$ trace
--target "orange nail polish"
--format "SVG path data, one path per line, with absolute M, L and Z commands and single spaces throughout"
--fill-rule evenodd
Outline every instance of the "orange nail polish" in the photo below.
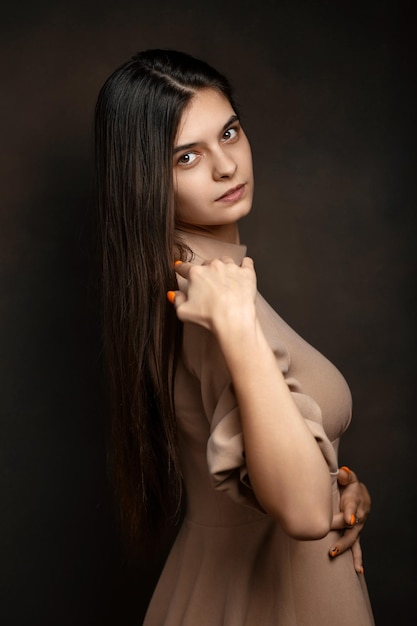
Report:
M 351 471 L 347 466 L 341 466 L 340 470 L 341 469 L 342 469 L 347 472 L 348 475 L 350 475 Z
M 356 516 L 353 514 L 352 513 L 350 520 L 350 526 L 353 526 L 354 525 L 356 520 Z
M 363 566 L 361 566 L 359 572 L 359 573 L 363 575 L 364 574 L 364 570 Z
M 168 291 L 167 294 L 167 298 L 173 305 L 175 298 L 175 291 Z
M 333 558 L 334 557 L 339 553 L 339 548 L 337 547 L 335 547 L 331 549 L 330 554 Z
M 182 264 L 182 261 L 181 260 L 178 260 L 174 261 L 174 267 L 178 266 L 178 265 Z

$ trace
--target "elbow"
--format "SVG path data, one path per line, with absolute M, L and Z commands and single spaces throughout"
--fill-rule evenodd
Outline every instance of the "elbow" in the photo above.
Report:
M 317 540 L 327 536 L 331 527 L 329 520 L 322 517 L 315 519 L 310 518 L 303 520 L 296 520 L 286 521 L 283 525 L 283 529 L 291 538 L 299 540 Z
M 292 513 L 287 511 L 269 511 L 270 515 L 279 522 L 285 533 L 292 538 L 298 540 L 316 540 L 325 537 L 331 529 L 332 517 L 332 513 L 330 508 L 324 506 L 321 510 L 314 508 L 307 511 L 293 511 Z
M 258 501 L 267 514 L 277 521 L 288 536 L 297 540 L 317 540 L 326 536 L 331 529 L 333 514 L 332 496 L 330 476 L 327 471 L 321 483 L 304 481 L 298 481 L 297 486 L 290 485 L 279 490 L 271 488 L 265 490 L 265 481 L 261 484 L 262 489 L 254 490 Z

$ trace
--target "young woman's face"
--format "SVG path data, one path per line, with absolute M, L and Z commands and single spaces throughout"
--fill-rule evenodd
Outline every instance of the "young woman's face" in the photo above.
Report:
M 253 173 L 251 152 L 249 142 L 229 101 L 218 91 L 211 89 L 201 89 L 193 98 L 183 114 L 174 146 L 173 166 L 174 172 L 175 213 L 177 226 L 184 230 L 204 234 L 231 241 L 236 239 L 237 235 L 236 221 L 250 212 L 253 195 Z

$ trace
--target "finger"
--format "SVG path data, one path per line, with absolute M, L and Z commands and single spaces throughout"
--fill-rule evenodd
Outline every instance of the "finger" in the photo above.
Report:
M 167 291 L 167 298 L 171 304 L 174 304 L 176 295 L 176 292 L 171 290 L 169 291 Z
M 185 294 L 178 290 L 176 291 L 168 291 L 167 294 L 167 299 L 174 305 L 176 309 L 187 300 L 187 298 Z
M 249 257 L 244 257 L 241 263 L 241 267 L 244 268 L 254 268 L 254 264 L 253 259 L 252 259 Z
M 351 514 L 343 512 L 339 512 L 334 515 L 332 520 L 331 529 L 334 530 L 350 529 L 359 524 L 365 522 L 365 516 L 361 519 L 358 514 Z
M 178 274 L 184 278 L 188 279 L 189 273 L 192 266 L 193 268 L 193 263 L 187 262 L 175 261 L 174 265 L 175 271 Z
M 362 556 L 362 552 L 359 537 L 352 546 L 352 555 L 353 559 L 354 567 L 357 573 L 362 574 L 364 573 L 363 563 Z
M 359 524 L 350 529 L 345 529 L 343 535 L 339 537 L 335 543 L 330 547 L 329 552 L 330 556 L 334 557 L 345 552 L 347 550 L 352 548 L 353 544 L 357 541 L 363 526 L 362 524 Z
M 359 506 L 357 510 L 356 515 L 355 524 L 364 524 L 367 519 L 368 515 L 368 511 Z
M 348 467 L 347 466 L 343 466 L 339 468 L 338 479 L 339 484 L 344 485 L 345 485 L 358 481 L 358 479 L 356 473 Z
M 340 508 L 344 515 L 344 518 L 347 526 L 353 526 L 356 522 L 365 522 L 370 510 L 370 499 L 367 492 L 363 487 L 361 483 L 358 482 L 349 486 L 345 486 L 340 500 Z
M 340 513 L 337 513 L 333 516 L 331 526 L 331 530 L 340 530 L 345 528 L 346 524 L 343 513 L 339 512 Z
M 229 256 L 225 255 L 221 257 L 216 257 L 212 259 L 208 259 L 204 260 L 201 264 L 202 266 L 206 266 L 210 265 L 214 262 L 218 262 L 219 261 L 224 264 L 236 264 L 233 258 Z
M 345 522 L 345 526 L 349 528 L 356 526 L 354 525 L 358 523 L 359 519 L 359 518 L 357 514 L 357 509 L 356 504 L 350 504 L 352 505 L 347 504 L 343 509 L 343 517 Z
M 361 490 L 362 494 L 361 495 L 361 499 L 358 505 L 358 508 L 356 513 L 360 520 L 363 521 L 367 518 L 371 510 L 371 500 L 369 492 L 366 487 L 363 483 L 359 483 Z
M 342 495 L 340 501 L 340 509 L 343 515 L 344 522 L 344 526 L 350 527 L 354 525 L 356 521 L 357 511 L 360 501 L 360 500 L 356 491 L 352 493 L 345 491 Z
M 225 264 L 235 264 L 235 262 L 233 258 L 229 256 L 223 256 L 219 259 Z

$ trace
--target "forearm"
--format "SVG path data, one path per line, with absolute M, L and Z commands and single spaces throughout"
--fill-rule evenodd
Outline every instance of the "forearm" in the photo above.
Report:
M 326 535 L 331 525 L 331 483 L 327 465 L 318 445 L 296 405 L 253 311 L 241 310 L 234 318 L 225 316 L 216 326 L 215 331 L 231 375 L 240 410 L 248 471 L 253 489 L 262 507 L 280 522 L 285 530 L 292 536 L 306 539 Z
M 257 320 L 255 303 L 256 299 L 256 277 L 251 259 L 245 257 L 239 267 L 227 256 L 203 266 L 193 266 L 187 263 L 177 266 L 177 273 L 188 280 L 188 292 L 176 292 L 175 303 L 178 316 L 181 320 L 196 323 L 213 332 L 217 338 L 231 375 L 240 411 L 249 476 L 255 493 L 262 507 L 281 523 L 286 532 L 292 536 L 307 539 L 323 536 L 329 531 L 331 523 L 331 481 L 327 465 L 317 443 L 296 405 Z

